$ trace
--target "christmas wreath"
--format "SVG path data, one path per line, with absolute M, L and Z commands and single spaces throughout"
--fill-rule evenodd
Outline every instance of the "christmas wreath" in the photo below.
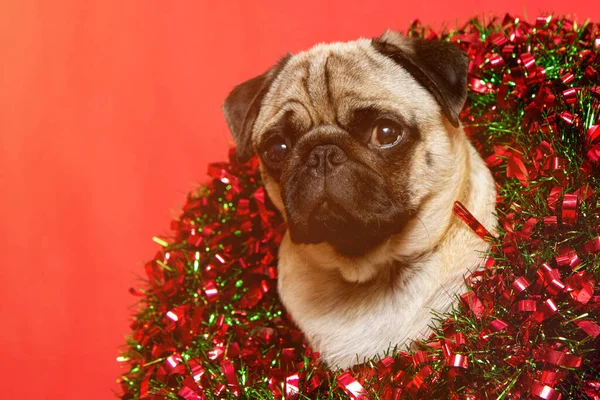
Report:
M 147 283 L 130 291 L 140 299 L 140 308 L 133 320 L 127 346 L 118 360 L 129 367 L 120 379 L 123 399 L 306 398 L 332 399 L 483 398 L 600 399 L 600 47 L 600 25 L 587 22 L 581 25 L 567 18 L 541 17 L 530 23 L 508 16 L 486 22 L 476 18 L 454 32 L 438 34 L 414 21 L 406 35 L 430 39 L 439 38 L 458 44 L 470 57 L 468 102 L 461 116 L 467 134 L 488 163 L 498 185 L 497 212 L 501 223 L 497 238 L 490 238 L 469 212 L 457 204 L 454 212 L 493 246 L 485 268 L 466 277 L 466 287 L 451 312 L 433 315 L 434 334 L 410 351 L 392 351 L 388 355 L 340 372 L 326 369 L 307 345 L 279 302 L 276 291 L 276 254 L 285 226 L 261 188 L 256 159 L 241 165 L 230 152 L 230 162 L 209 165 L 208 172 L 212 181 L 189 195 L 180 218 L 172 223 L 172 237 L 154 239 L 162 247 L 145 268 Z

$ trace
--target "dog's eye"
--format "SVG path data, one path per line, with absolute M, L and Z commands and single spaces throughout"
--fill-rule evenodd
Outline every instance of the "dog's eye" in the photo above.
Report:
M 379 147 L 390 147 L 394 145 L 399 142 L 402 136 L 402 128 L 396 123 L 388 119 L 383 119 L 376 121 L 373 127 L 370 140 L 371 143 Z
M 280 136 L 274 136 L 267 141 L 265 148 L 265 155 L 268 160 L 276 164 L 282 162 L 285 158 L 288 152 L 288 147 L 284 139 Z

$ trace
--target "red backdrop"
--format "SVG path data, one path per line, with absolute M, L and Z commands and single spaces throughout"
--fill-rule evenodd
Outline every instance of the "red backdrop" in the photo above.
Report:
M 418 18 L 437 27 L 463 22 L 476 13 L 512 13 L 531 17 L 551 11 L 600 21 L 600 2 L 576 4 L 562 0 L 500 0 L 484 4 L 479 1 L 367 1 L 268 1 L 236 2 L 198 0 L 90 1 L 63 1 L 3 0 L 0 5 L 0 179 L 2 194 L 0 198 L 0 317 L 0 392 L 3 398 L 86 399 L 111 399 L 120 368 L 114 360 L 126 334 L 134 300 L 127 289 L 137 284 L 143 262 L 157 249 L 150 237 L 167 231 L 170 218 L 176 215 L 187 191 L 205 179 L 206 163 L 224 159 L 230 139 L 220 111 L 221 103 L 233 85 L 262 72 L 286 51 L 297 51 L 320 41 L 348 40 L 363 36 L 375 36 L 388 27 L 405 29 L 411 19 Z

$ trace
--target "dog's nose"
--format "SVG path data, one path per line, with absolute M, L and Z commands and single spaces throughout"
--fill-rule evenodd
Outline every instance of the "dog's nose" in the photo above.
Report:
M 319 173 L 324 174 L 333 170 L 340 165 L 346 162 L 348 158 L 344 151 L 336 145 L 332 144 L 327 144 L 325 145 L 319 145 L 313 148 L 310 153 L 307 160 L 307 166 Z

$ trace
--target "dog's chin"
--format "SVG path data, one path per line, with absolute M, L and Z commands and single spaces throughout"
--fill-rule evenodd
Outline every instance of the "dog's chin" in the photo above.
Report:
M 390 236 L 399 232 L 406 223 L 405 218 L 396 218 L 392 221 L 387 218 L 374 216 L 371 220 L 375 222 L 365 224 L 361 220 L 365 220 L 364 216 L 356 216 L 329 201 L 324 201 L 309 213 L 304 226 L 289 225 L 290 237 L 293 243 L 300 244 L 314 244 L 327 243 L 341 256 L 351 258 L 364 256 L 386 241 Z

